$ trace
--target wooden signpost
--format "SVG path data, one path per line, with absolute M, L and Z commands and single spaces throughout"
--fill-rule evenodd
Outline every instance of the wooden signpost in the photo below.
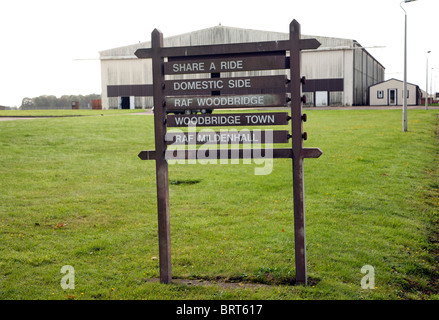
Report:
M 244 144 L 244 148 L 230 150 L 210 149 L 206 151 L 217 158 L 225 156 L 231 159 L 241 159 L 265 156 L 259 151 L 245 148 L 245 143 L 287 143 L 291 138 L 293 147 L 289 148 L 262 149 L 265 155 L 269 154 L 274 158 L 292 158 L 293 172 L 294 220 L 295 244 L 296 283 L 307 285 L 303 159 L 306 158 L 318 158 L 323 152 L 317 148 L 303 148 L 303 141 L 308 136 L 303 131 L 302 123 L 306 120 L 306 115 L 302 114 L 301 86 L 305 80 L 301 75 L 301 50 L 318 48 L 320 44 L 316 39 L 301 39 L 300 24 L 295 20 L 290 23 L 290 40 L 182 47 L 163 47 L 163 34 L 156 29 L 152 33 L 151 48 L 137 50 L 135 54 L 139 58 L 151 58 L 153 69 L 153 88 L 155 139 L 155 150 L 140 152 L 139 157 L 143 160 L 156 160 L 156 165 L 160 274 L 160 281 L 165 284 L 172 281 L 171 260 L 168 167 L 167 159 L 196 159 L 199 154 L 196 150 L 167 150 L 168 144 L 205 144 L 222 142 L 228 144 Z M 193 132 L 167 133 L 167 127 L 210 126 L 263 126 L 286 125 L 291 120 L 291 134 L 285 130 L 275 130 L 271 132 L 270 141 L 266 139 L 268 132 L 260 130 L 242 130 L 238 133 L 222 132 L 199 133 Z M 191 110 L 203 108 L 215 109 L 275 107 L 291 105 L 291 118 L 286 112 L 191 115 L 167 115 L 167 111 L 178 110 Z M 289 81 L 287 76 L 273 76 L 220 78 L 221 72 L 234 72 L 289 69 Z M 180 75 L 183 74 L 211 74 L 211 78 L 175 80 L 165 80 L 165 75 Z

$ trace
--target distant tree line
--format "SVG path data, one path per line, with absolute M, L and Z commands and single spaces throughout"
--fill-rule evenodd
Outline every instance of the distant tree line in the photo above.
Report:
M 43 95 L 38 97 L 30 98 L 23 98 L 22 103 L 20 109 L 71 109 L 72 103 L 74 101 L 79 101 L 79 109 L 84 109 L 91 108 L 92 104 L 92 100 L 101 99 L 101 96 L 97 94 L 91 94 L 87 95 L 64 95 L 59 98 L 53 95 Z

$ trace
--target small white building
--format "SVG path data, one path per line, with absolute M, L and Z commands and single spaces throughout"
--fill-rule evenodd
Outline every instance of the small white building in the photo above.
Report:
M 391 78 L 391 79 L 375 84 L 369 87 L 369 105 L 374 106 L 392 106 L 403 105 L 404 96 L 403 95 L 404 88 L 403 85 L 403 81 Z M 407 83 L 407 105 L 415 106 L 415 105 L 421 105 L 422 93 L 419 86 L 409 83 Z

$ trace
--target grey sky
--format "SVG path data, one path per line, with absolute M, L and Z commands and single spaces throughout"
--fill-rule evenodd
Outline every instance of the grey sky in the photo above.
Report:
M 149 40 L 153 28 L 161 29 L 165 37 L 211 27 L 219 24 L 234 27 L 284 32 L 288 32 L 288 25 L 294 18 L 302 24 L 302 34 L 354 39 L 365 47 L 384 46 L 384 48 L 368 48 L 369 52 L 386 67 L 386 79 L 392 78 L 403 79 L 404 12 L 400 7 L 400 0 L 290 0 L 250 1 L 226 0 L 216 1 L 182 0 L 154 1 L 126 0 L 122 1 L 106 0 L 84 0 L 66 1 L 44 0 L 16 0 L 0 2 L 0 32 L 2 43 L 0 51 L 0 105 L 19 106 L 23 98 L 49 94 L 57 95 L 101 93 L 99 60 L 74 60 L 79 59 L 98 59 L 98 51 Z M 435 17 L 439 12 L 439 0 L 419 0 L 405 5 L 408 15 L 408 81 L 425 89 L 426 67 L 426 52 L 430 50 L 429 65 L 433 70 L 434 90 L 439 91 L 439 50 Z

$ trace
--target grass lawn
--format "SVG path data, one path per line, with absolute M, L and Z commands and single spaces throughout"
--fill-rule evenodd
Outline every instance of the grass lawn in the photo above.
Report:
M 272 174 L 265 176 L 254 176 L 255 164 L 169 165 L 172 261 L 173 277 L 187 280 L 166 285 L 156 282 L 159 275 L 155 167 L 154 161 L 141 161 L 137 156 L 140 150 L 154 150 L 153 117 L 128 115 L 40 119 L 0 122 L 0 299 L 285 299 L 438 299 L 438 226 L 439 204 L 437 110 L 408 110 L 408 132 L 402 133 L 401 110 L 305 110 L 308 115 L 306 147 L 318 147 L 325 153 L 318 159 L 305 159 L 305 197 L 309 286 L 293 285 L 295 274 L 291 160 L 275 158 Z M 62 289 L 60 282 L 64 275 L 60 270 L 67 264 L 75 269 L 75 289 Z M 375 289 L 361 289 L 364 265 L 373 266 L 375 274 Z

